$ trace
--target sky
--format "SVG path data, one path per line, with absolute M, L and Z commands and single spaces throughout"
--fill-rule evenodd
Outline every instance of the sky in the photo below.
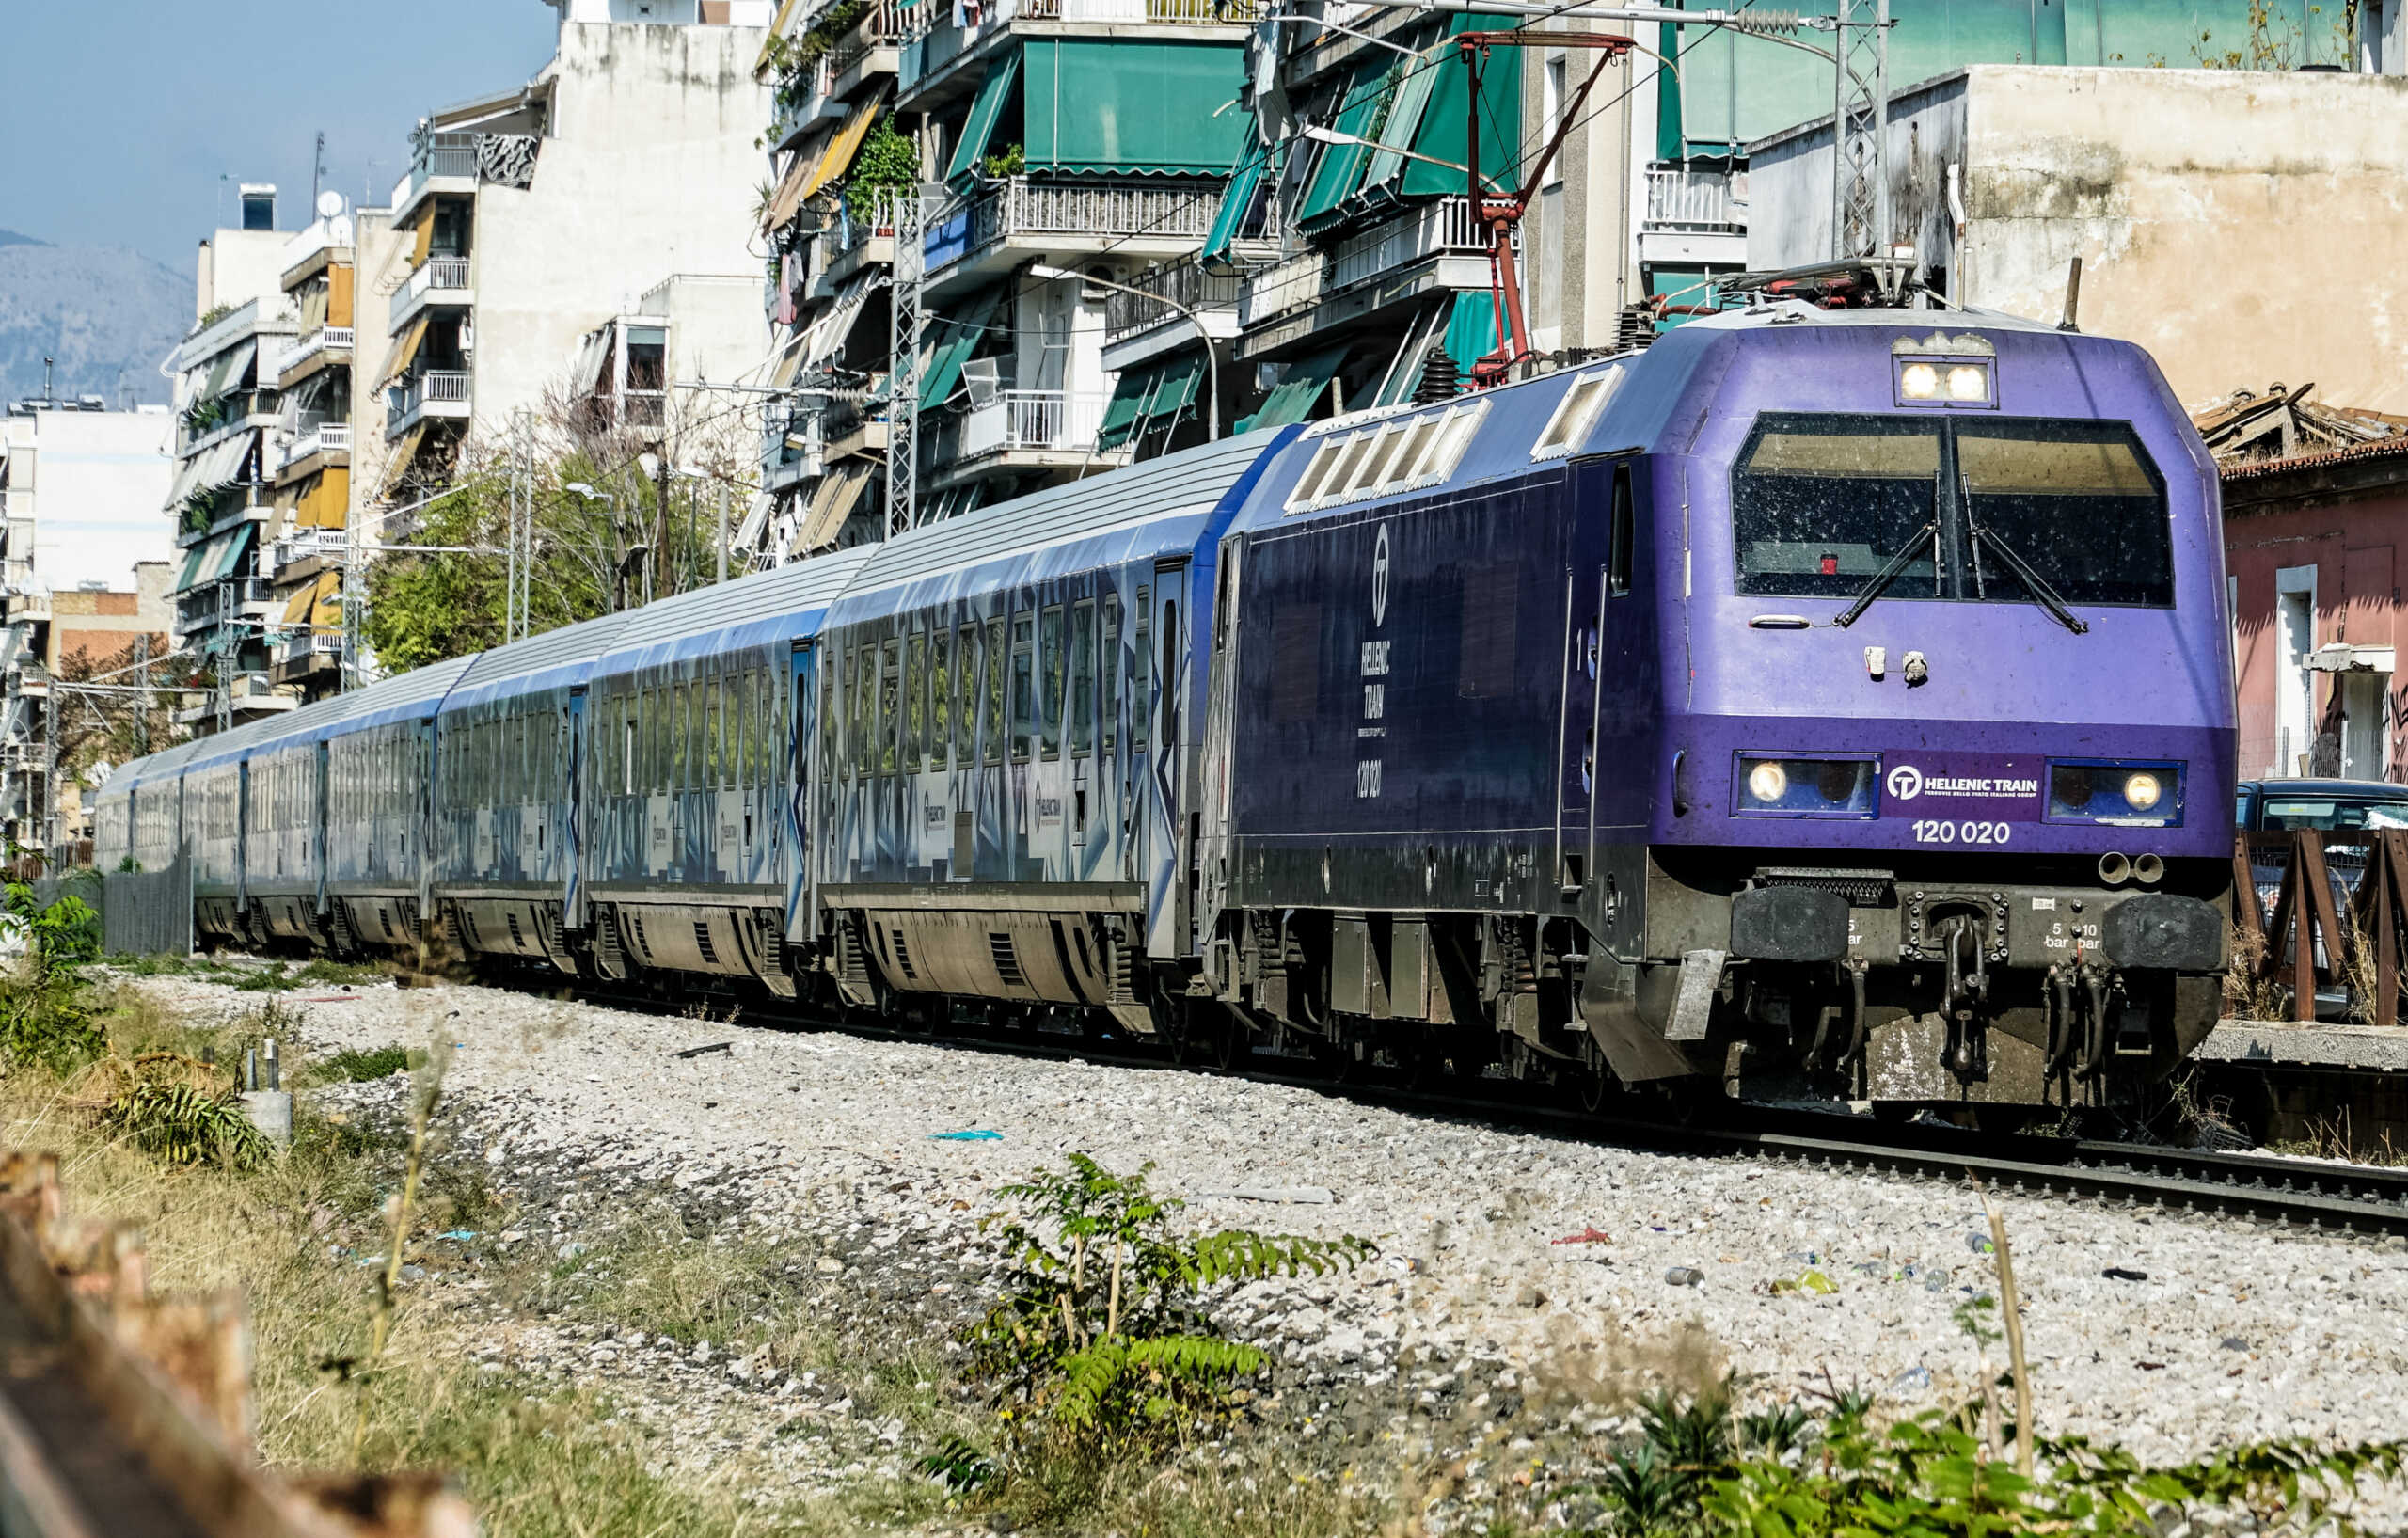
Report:
M 266 181 L 278 185 L 277 227 L 296 230 L 309 220 L 315 135 L 326 134 L 325 182 L 356 203 L 381 204 L 405 166 L 411 127 L 428 111 L 523 82 L 551 57 L 558 22 L 546 0 L 119 0 L 114 4 L 55 4 L 5 0 L 8 25 L 0 35 L 0 227 L 58 245 L 123 246 L 189 273 L 196 246 L 217 225 L 237 221 L 236 183 Z

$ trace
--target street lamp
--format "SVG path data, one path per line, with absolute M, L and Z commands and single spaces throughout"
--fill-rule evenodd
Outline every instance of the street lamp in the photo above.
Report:
M 1031 267 L 1032 275 L 1042 280 L 1075 280 L 1156 300 L 1186 319 L 1195 328 L 1202 343 L 1208 367 L 1208 441 L 1216 441 L 1219 436 L 1219 410 L 1218 364 L 1213 341 L 1196 311 L 1161 294 L 1109 279 L 1071 272 L 1040 263 Z

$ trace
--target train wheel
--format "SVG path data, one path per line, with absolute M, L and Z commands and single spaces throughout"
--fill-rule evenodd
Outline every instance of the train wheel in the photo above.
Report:
M 1576 1070 L 1573 1074 L 1573 1086 L 1578 1109 L 1585 1115 L 1593 1117 L 1602 1115 L 1617 1102 L 1619 1086 L 1611 1071 L 1600 1061 Z
M 1216 1010 L 1209 1027 L 1210 1059 L 1212 1067 L 1222 1071 L 1242 1071 L 1249 1063 L 1253 1054 L 1252 1033 L 1244 1021 L 1228 1011 Z

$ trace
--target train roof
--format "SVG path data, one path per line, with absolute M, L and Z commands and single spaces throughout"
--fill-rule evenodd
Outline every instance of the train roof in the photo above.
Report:
M 1244 494 L 1259 468 L 1296 429 L 1279 428 L 1248 433 L 1037 492 L 899 535 L 879 546 L 833 610 L 838 623 L 871 619 L 974 587 L 1027 582 L 1085 567 L 1194 550 L 1197 530 L 1233 492 Z
M 436 714 L 449 690 L 474 662 L 474 655 L 446 659 L 317 702 L 288 718 L 285 735 L 316 741 L 370 729 L 402 720 L 422 720 Z
M 609 651 L 614 639 L 632 626 L 649 624 L 649 610 L 638 609 L 598 617 L 550 630 L 479 654 L 446 696 L 440 708 L 446 712 L 494 700 L 583 682 L 590 676 L 594 663 Z
M 594 669 L 594 676 L 608 676 L 688 657 L 742 650 L 816 635 L 824 613 L 873 555 L 874 546 L 840 550 L 720 584 L 690 590 L 635 611 L 641 620 L 630 625 Z

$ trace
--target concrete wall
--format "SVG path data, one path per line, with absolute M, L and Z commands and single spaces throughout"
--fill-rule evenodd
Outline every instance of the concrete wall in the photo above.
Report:
M 239 306 L 255 298 L 280 295 L 285 248 L 293 234 L 289 231 L 220 229 L 201 244 L 197 270 L 197 316 L 219 305 Z
M 642 314 L 665 318 L 670 324 L 668 370 L 670 380 L 731 382 L 757 368 L 768 350 L 769 326 L 763 305 L 761 281 L 755 277 L 678 275 L 654 286 L 637 306 Z M 713 412 L 734 404 L 729 397 L 692 403 Z
M 385 319 L 390 291 L 407 277 L 413 244 L 408 233 L 393 229 L 389 208 L 355 209 L 355 288 L 357 321 L 352 368 L 352 448 L 349 514 L 355 525 L 381 484 L 389 452 L 385 439 L 386 402 L 380 384 L 392 345 Z
M 582 335 L 601 321 L 634 309 L 645 290 L 669 273 L 742 277 L 758 294 L 760 263 L 750 218 L 762 168 L 755 141 L 770 114 L 770 91 L 752 77 L 764 30 L 733 26 L 632 26 L 568 23 L 562 29 L 552 121 L 527 190 L 484 184 L 478 190 L 474 241 L 474 430 L 489 437 L 505 431 L 514 409 L 541 407 L 547 391 L 562 386 Z M 768 348 L 765 322 L 747 362 L 757 361 Z
M 2385 75 L 1983 66 L 1896 96 L 1888 143 L 1893 237 L 1915 240 L 1926 262 L 1947 269 L 1964 303 L 2054 322 L 2061 313 L 2069 259 L 2084 259 L 2080 321 L 2085 330 L 2130 338 L 2150 348 L 2181 401 L 2199 404 L 2239 388 L 2315 381 L 2323 400 L 2394 412 L 2408 409 L 2408 293 L 2400 283 L 2400 255 L 2408 243 L 2408 78 Z M 1829 120 L 1752 146 L 1750 265 L 1762 268 L 1825 259 L 1830 252 Z M 1946 166 L 1960 165 L 1967 223 L 1960 241 L 1944 208 Z
M 1540 351 L 1611 345 L 1621 306 L 1639 296 L 1635 238 L 1645 193 L 1630 180 L 1634 90 L 1632 74 L 1642 66 L 1629 59 L 1607 65 L 1567 134 L 1556 166 L 1524 220 L 1522 269 L 1533 347 Z M 1549 58 L 1562 59 L 1565 105 L 1601 55 L 1588 49 L 1524 48 L 1524 143 L 1541 147 L 1547 132 L 1545 72 Z M 1547 23 L 1549 30 L 1586 27 L 1587 23 Z
M 173 526 L 160 515 L 172 482 L 174 417 L 161 407 L 134 412 L 44 411 L 8 420 L 11 458 L 8 515 L 12 524 L 28 524 L 32 588 L 65 594 L 88 581 L 115 589 L 130 588 L 135 563 L 170 559 Z M 21 545 L 12 526 L 9 554 L 15 559 Z

